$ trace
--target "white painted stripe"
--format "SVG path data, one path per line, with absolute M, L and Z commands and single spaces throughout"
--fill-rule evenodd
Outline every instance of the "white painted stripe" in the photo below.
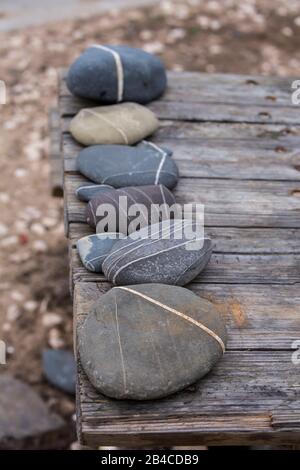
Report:
M 140 297 L 146 300 L 151 303 L 156 305 L 174 314 L 191 323 L 195 325 L 208 334 L 217 341 L 221 348 L 223 353 L 225 353 L 225 345 L 221 338 L 213 331 L 202 323 L 187 315 L 152 298 L 142 293 L 127 287 L 116 287 L 114 288 L 124 290 Z
M 120 54 L 113 50 L 108 47 L 101 45 L 93 45 L 92 47 L 98 48 L 106 51 L 112 54 L 114 58 L 116 66 L 117 76 L 117 102 L 121 102 L 123 98 L 124 88 L 124 74 L 123 67 L 121 59 Z

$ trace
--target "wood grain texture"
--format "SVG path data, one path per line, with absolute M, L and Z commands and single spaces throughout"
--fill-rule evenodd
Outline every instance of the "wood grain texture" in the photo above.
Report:
M 175 139 L 171 136 L 161 137 L 161 134 L 157 133 L 150 140 L 156 144 L 168 148 L 173 151 L 173 158 L 176 162 L 181 176 L 193 178 L 218 178 L 251 180 L 255 179 L 264 180 L 300 180 L 299 152 L 300 139 L 294 139 L 293 142 L 283 141 L 279 144 L 277 140 L 255 139 L 243 140 L 192 138 Z M 69 133 L 64 133 L 62 138 L 65 172 L 76 172 L 76 157 L 83 147 L 75 141 Z M 167 126 L 163 130 L 167 132 Z
M 200 203 L 205 205 L 205 226 L 270 227 L 300 228 L 300 183 L 288 181 L 284 182 L 274 181 L 256 181 L 205 179 L 187 178 L 181 177 L 177 186 L 174 190 L 174 194 L 178 203 Z M 64 185 L 67 202 L 67 214 L 69 223 L 76 222 L 85 222 L 85 204 L 76 198 L 75 191 L 78 186 L 87 180 L 79 174 L 65 173 L 65 181 Z
M 300 283 L 300 255 L 290 254 L 269 254 L 247 254 L 213 253 L 207 267 L 194 279 L 193 283 L 223 283 L 232 284 L 236 283 L 251 284 L 293 284 Z M 103 274 L 95 273 L 89 271 L 83 266 L 79 257 L 77 249 L 73 248 L 71 252 L 72 276 L 72 280 L 73 286 L 77 282 L 100 282 L 106 279 Z
M 300 254 L 300 229 L 255 228 L 216 227 L 205 227 L 205 234 L 213 240 L 214 244 L 214 252 L 222 253 L 241 254 Z M 78 240 L 83 237 L 94 233 L 93 229 L 85 223 L 71 223 L 69 227 L 69 237 L 74 248 Z
M 163 400 L 141 403 L 111 400 L 96 392 L 87 379 L 78 360 L 77 403 L 77 425 L 80 442 L 95 448 L 101 444 L 127 446 L 190 445 L 194 444 L 217 445 L 288 444 L 297 443 L 300 437 L 299 366 L 292 363 L 293 341 L 300 339 L 300 124 L 299 109 L 291 104 L 291 79 L 270 77 L 170 72 L 168 90 L 161 100 L 151 103 L 149 107 L 157 113 L 161 121 L 160 129 L 150 138 L 154 143 L 171 148 L 180 171 L 180 181 L 174 193 L 179 203 L 193 202 L 205 204 L 206 233 L 214 240 L 215 248 L 211 261 L 203 274 L 187 287 L 197 294 L 213 302 L 226 322 L 228 330 L 228 349 L 222 361 L 200 382 L 186 390 Z M 76 240 L 93 232 L 84 222 L 85 204 L 76 199 L 75 190 L 85 179 L 76 172 L 75 159 L 81 148 L 68 133 L 70 118 L 83 107 L 96 106 L 91 102 L 72 97 L 66 88 L 64 70 L 60 82 L 59 101 L 64 178 L 65 218 L 66 233 L 69 237 L 70 285 L 74 292 L 74 335 L 96 299 L 112 287 L 103 276 L 87 272 L 80 262 L 76 249 Z
M 234 285 L 229 290 L 224 286 L 207 286 L 192 286 L 193 291 L 213 302 L 224 317 L 228 328 L 228 348 L 223 359 L 207 376 L 194 386 L 167 399 L 141 403 L 131 402 L 120 402 L 109 399 L 98 393 L 88 381 L 79 363 L 79 400 L 82 438 L 83 444 L 96 445 L 100 442 L 111 443 L 119 441 L 119 445 L 129 445 L 132 435 L 141 445 L 157 444 L 159 440 L 166 445 L 182 443 L 214 444 L 227 443 L 243 444 L 251 442 L 273 442 L 290 443 L 295 441 L 300 432 L 300 421 L 294 419 L 291 426 L 287 414 L 280 420 L 280 410 L 297 409 L 296 397 L 299 393 L 298 369 L 291 362 L 291 344 L 287 339 L 287 332 L 299 331 L 299 319 L 293 313 L 296 306 L 286 299 L 300 299 L 295 287 L 259 286 L 259 287 Z M 75 290 L 75 319 L 79 328 L 94 301 L 110 288 L 108 283 L 94 284 L 77 283 Z M 285 330 L 279 323 L 286 320 Z
M 150 104 L 149 108 L 159 115 L 160 119 L 168 119 L 192 121 L 237 122 L 258 123 L 299 124 L 298 112 L 297 107 L 293 106 L 291 100 L 291 86 L 293 79 L 270 79 L 266 80 L 266 77 L 229 75 L 221 74 L 212 75 L 193 73 L 184 73 L 168 72 L 168 88 L 165 94 L 161 99 Z M 90 107 L 94 105 L 91 101 L 79 99 L 72 97 L 66 87 L 63 79 L 60 89 L 60 111 L 62 116 L 71 116 L 77 113 L 82 107 Z

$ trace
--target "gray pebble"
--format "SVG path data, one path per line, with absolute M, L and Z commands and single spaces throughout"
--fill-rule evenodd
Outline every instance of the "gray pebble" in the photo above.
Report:
M 226 329 L 222 318 L 212 303 L 199 297 L 190 291 L 180 287 L 157 284 L 146 284 L 136 286 L 116 287 L 100 297 L 92 308 L 78 334 L 78 344 L 81 363 L 89 379 L 96 389 L 107 396 L 119 399 L 147 400 L 164 397 L 187 387 L 206 375 L 223 355 L 226 342 Z
M 96 272 L 102 272 L 102 264 L 105 258 L 110 251 L 113 246 L 120 237 L 124 237 L 124 235 L 119 233 L 99 233 L 86 236 L 82 238 L 77 241 L 77 247 L 80 258 L 83 264 L 89 271 Z
M 85 98 L 96 100 L 100 102 L 110 104 L 125 101 L 130 101 L 140 103 L 147 103 L 161 96 L 165 90 L 167 82 L 166 74 L 164 66 L 159 58 L 140 49 L 127 46 L 111 46 L 93 45 L 85 50 L 74 62 L 70 68 L 67 77 L 67 85 L 69 89 L 74 95 Z
M 149 142 L 144 141 L 134 147 L 123 145 L 97 145 L 88 147 L 79 152 L 77 159 L 77 167 L 80 172 L 89 179 L 96 183 L 103 184 L 108 184 L 116 188 L 130 186 L 153 185 L 162 184 L 171 189 L 176 186 L 178 179 L 178 169 L 175 162 L 170 156 L 171 152 L 167 150 L 160 148 Z
M 206 267 L 212 252 L 212 241 L 208 238 L 197 238 L 191 239 L 182 230 L 186 223 L 188 228 L 193 226 L 191 221 L 175 220 L 166 221 L 143 228 L 137 233 L 133 233 L 119 241 L 115 244 L 103 263 L 103 271 L 109 281 L 117 285 L 152 283 L 160 283 L 178 285 L 184 285 L 192 281 Z M 168 236 L 168 227 L 170 227 L 170 236 Z

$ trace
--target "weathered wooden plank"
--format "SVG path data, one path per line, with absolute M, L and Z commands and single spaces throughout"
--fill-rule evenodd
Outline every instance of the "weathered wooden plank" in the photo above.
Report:
M 206 122 L 230 122 L 286 124 L 295 125 L 299 124 L 299 115 L 297 107 L 269 106 L 261 106 L 246 104 L 224 104 L 216 102 L 210 103 L 180 102 L 159 100 L 161 101 L 152 102 L 148 107 L 162 120 L 178 120 Z M 60 101 L 60 112 L 62 116 L 72 116 L 77 113 L 84 107 L 91 107 L 95 106 L 95 102 L 89 102 L 85 100 L 75 99 L 73 97 L 63 96 Z
M 155 138 L 161 140 L 169 138 L 173 140 L 190 139 L 201 139 L 205 141 L 237 141 L 241 146 L 244 140 L 250 143 L 254 142 L 258 145 L 271 145 L 277 142 L 281 145 L 291 145 L 296 147 L 299 143 L 300 133 L 300 125 L 293 126 L 289 125 L 271 124 L 263 123 L 265 124 L 230 123 L 200 122 L 189 122 L 177 120 L 165 120 L 160 122 L 160 127 L 155 133 Z M 61 117 L 61 133 L 68 133 L 70 124 L 72 117 Z
M 279 145 L 277 140 L 253 140 L 205 139 L 195 139 L 191 138 L 185 139 L 161 138 L 155 136 L 150 140 L 159 145 L 164 146 L 173 151 L 173 157 L 178 165 L 181 176 L 187 177 L 243 179 L 284 180 L 300 180 L 300 169 L 299 158 L 300 138 L 292 144 Z M 76 157 L 83 148 L 67 133 L 63 133 L 63 149 L 65 172 L 76 172 Z
M 300 254 L 300 229 L 275 229 L 269 228 L 265 229 L 224 227 L 207 227 L 205 230 L 206 235 L 212 238 L 215 246 L 214 251 L 221 253 L 226 253 L 261 254 Z M 78 239 L 96 232 L 90 226 L 84 223 L 71 223 L 69 229 L 69 237 L 73 246 L 75 246 Z
M 259 254 L 255 255 L 241 254 L 213 253 L 210 261 L 207 267 L 198 277 L 194 279 L 193 283 L 226 283 L 231 284 L 235 283 L 252 284 L 294 284 L 300 282 L 300 254 L 283 254 L 269 255 Z M 104 275 L 87 271 L 80 261 L 76 248 L 73 248 L 71 261 L 73 284 L 77 282 L 100 282 L 105 280 Z
M 291 362 L 291 350 L 285 351 L 251 351 L 230 349 L 237 343 L 242 344 L 241 338 L 245 336 L 245 341 L 252 337 L 260 349 L 264 347 L 267 334 L 256 339 L 256 332 L 261 330 L 263 321 L 266 325 L 270 340 L 275 332 L 278 319 L 283 311 L 294 321 L 295 317 L 287 299 L 293 297 L 293 292 L 286 292 L 287 287 L 273 287 L 234 286 L 228 295 L 224 287 L 216 290 L 216 286 L 202 286 L 203 291 L 198 293 L 211 299 L 225 316 L 228 327 L 229 341 L 228 350 L 213 371 L 191 388 L 165 399 L 151 402 L 126 402 L 111 400 L 96 392 L 85 376 L 79 363 L 79 404 L 81 436 L 84 443 L 91 445 L 101 442 L 113 444 L 118 439 L 119 445 L 127 445 L 133 434 L 143 445 L 160 443 L 171 444 L 185 441 L 191 444 L 195 439 L 202 443 L 214 444 L 228 442 L 241 443 L 274 441 L 290 443 L 300 432 L 299 424 L 293 422 L 293 432 L 285 434 L 274 432 L 271 414 L 287 408 L 292 409 L 296 407 L 296 398 L 299 393 L 297 368 Z M 75 294 L 75 317 L 78 328 L 97 297 L 106 290 L 107 286 L 91 284 L 77 284 Z M 247 316 L 237 312 L 232 296 L 238 300 L 239 309 L 247 312 Z M 293 326 L 285 336 L 293 338 Z M 277 326 L 279 335 L 283 329 Z M 251 324 L 254 334 L 250 335 Z M 284 346 L 290 350 L 290 343 Z
M 214 76 L 203 74 L 191 74 L 172 72 L 168 74 L 168 88 L 164 96 L 158 101 L 149 104 L 150 109 L 157 113 L 160 119 L 170 119 L 192 121 L 234 122 L 299 124 L 299 120 L 297 107 L 293 106 L 291 100 L 291 86 L 292 80 L 284 79 L 265 80 L 265 77 L 237 76 L 233 75 L 229 78 L 221 74 Z M 83 107 L 94 106 L 94 102 L 73 98 L 62 81 L 60 92 L 60 111 L 62 116 L 74 115 Z
M 300 325 L 300 314 L 295 316 L 295 311 L 300 309 L 300 300 L 299 285 L 258 285 L 244 284 L 226 285 L 222 284 L 216 285 L 191 283 L 186 287 L 190 290 L 213 303 L 224 318 L 228 329 L 228 337 L 227 350 L 290 350 L 292 356 L 292 341 L 299 339 Z M 79 283 L 84 292 L 78 295 L 75 288 L 75 302 L 79 302 L 76 320 L 82 321 L 96 299 L 112 287 L 108 281 L 99 283 Z
M 292 90 L 291 86 L 293 79 L 259 76 L 245 76 L 229 74 L 214 74 L 186 72 L 168 72 L 168 87 L 160 101 L 194 102 L 199 103 L 254 104 L 272 107 L 292 106 L 291 95 Z M 60 89 L 60 97 L 70 96 L 70 93 L 66 86 L 65 79 L 62 79 Z
M 207 179 L 181 178 L 174 192 L 177 202 L 182 204 L 191 203 L 205 204 L 205 226 L 261 227 L 275 227 L 300 228 L 300 186 L 298 182 L 252 181 Z M 76 199 L 75 189 L 87 179 L 77 174 L 65 174 L 65 187 L 66 197 L 68 201 L 66 210 L 68 222 L 85 222 L 84 210 L 86 205 Z
M 300 427 L 300 410 L 291 410 L 287 408 L 285 409 L 272 412 L 271 417 L 272 421 L 272 425 L 274 429 L 281 429 L 288 430 L 299 429 Z

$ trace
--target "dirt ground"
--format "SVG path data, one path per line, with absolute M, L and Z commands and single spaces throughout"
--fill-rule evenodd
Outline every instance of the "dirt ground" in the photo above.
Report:
M 72 305 L 69 295 L 67 245 L 63 231 L 62 200 L 50 197 L 48 178 L 49 168 L 47 157 L 48 145 L 47 111 L 56 101 L 56 69 L 67 66 L 90 43 L 127 44 L 137 46 L 159 55 L 169 69 L 214 72 L 267 74 L 300 77 L 300 0 L 272 0 L 230 0 L 210 1 L 190 0 L 186 1 L 163 1 L 155 7 L 118 13 L 114 11 L 86 20 L 73 20 L 0 35 L 1 64 L 0 79 L 6 82 L 8 104 L 1 105 L 0 126 L 0 209 L 1 213 L 0 230 L 0 339 L 5 341 L 8 347 L 7 365 L 1 367 L 30 384 L 37 390 L 51 408 L 72 422 L 74 403 L 72 399 L 50 386 L 42 376 L 41 351 L 44 347 L 72 348 Z

